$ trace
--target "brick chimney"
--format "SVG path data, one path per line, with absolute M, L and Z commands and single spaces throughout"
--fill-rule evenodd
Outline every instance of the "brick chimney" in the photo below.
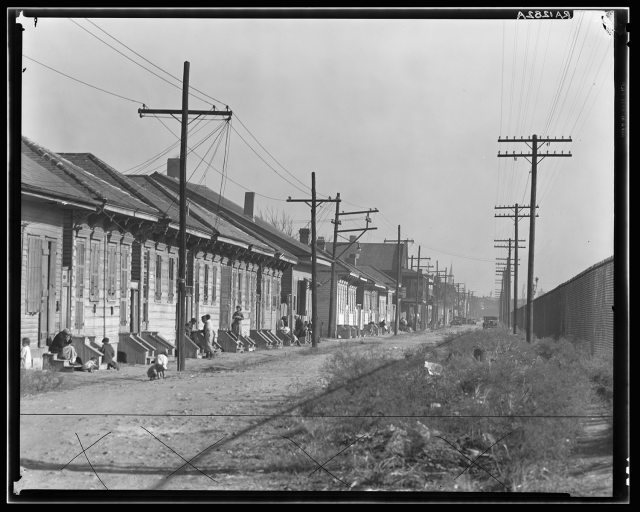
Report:
M 255 192 L 245 192 L 244 211 L 244 215 L 254 220 L 254 212 Z
M 349 253 L 346 260 L 350 265 L 356 266 L 358 260 L 360 255 L 361 250 L 360 245 L 356 242 L 348 249 Z M 354 242 L 358 238 L 354 235 L 350 235 L 350 242 Z
M 309 245 L 310 229 L 306 228 L 301 228 L 299 231 L 300 242 L 305 245 Z
M 180 180 L 180 158 L 169 158 L 167 161 L 167 176 L 176 178 L 176 179 Z
M 323 250 L 324 252 L 326 245 L 324 237 L 317 237 L 317 244 L 316 242 L 317 249 Z

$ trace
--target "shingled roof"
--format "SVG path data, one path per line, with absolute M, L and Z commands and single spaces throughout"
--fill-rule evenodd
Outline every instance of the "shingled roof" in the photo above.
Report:
M 255 237 L 239 229 L 221 215 L 208 211 L 189 200 L 189 214 L 187 221 L 205 226 L 208 231 L 225 238 L 251 246 L 271 255 L 275 255 L 278 251 Z M 161 185 L 148 176 L 132 176 L 127 178 L 139 185 L 144 192 L 153 195 L 153 199 L 166 205 L 163 211 L 167 210 L 174 221 L 179 222 L 179 194 Z
M 88 172 L 60 155 L 37 144 L 23 136 L 22 141 L 22 153 L 84 196 L 92 200 L 97 205 L 110 205 L 148 214 L 155 215 L 158 211 L 130 193 Z
M 252 236 L 258 237 L 270 245 L 274 245 L 278 247 L 297 258 L 311 258 L 312 248 L 302 243 L 295 238 L 284 233 L 268 222 L 256 217 L 252 219 L 244 215 L 244 208 L 227 199 L 205 186 L 187 183 L 188 192 L 200 198 L 208 211 L 218 213 L 227 218 L 236 225 L 250 232 Z M 179 183 L 177 179 L 157 172 L 151 175 L 152 179 L 176 192 L 179 190 Z M 330 257 L 319 250 L 318 257 L 330 261 Z
M 46 196 L 56 198 L 61 201 L 71 201 L 78 202 L 88 205 L 95 205 L 95 200 L 81 193 L 74 187 L 58 177 L 30 157 L 31 149 L 24 143 L 22 144 L 21 165 L 21 187 L 24 192 L 28 192 L 46 195 Z
M 382 271 L 393 270 L 397 269 L 397 244 L 387 243 L 365 243 L 357 242 L 347 250 L 340 258 L 345 259 L 349 253 L 352 253 L 357 243 L 360 249 L 356 267 L 367 266 L 371 266 Z M 402 269 L 407 267 L 407 260 L 405 248 L 405 243 L 400 243 Z M 341 243 L 338 244 L 336 254 L 338 255 L 348 246 Z M 328 252 L 332 252 L 332 243 L 328 242 L 325 247 Z

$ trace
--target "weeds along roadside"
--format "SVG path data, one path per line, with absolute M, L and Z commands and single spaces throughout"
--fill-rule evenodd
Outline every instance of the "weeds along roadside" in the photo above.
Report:
M 61 386 L 64 380 L 64 376 L 59 371 L 53 370 L 28 369 L 20 368 L 20 396 L 27 396 L 56 390 Z
M 494 476 L 475 466 L 468 470 L 467 490 L 551 490 L 553 477 L 558 476 L 574 447 L 581 427 L 580 418 L 597 399 L 606 404 L 612 388 L 612 370 L 606 359 L 589 357 L 580 348 L 580 342 L 564 340 L 537 340 L 532 344 L 503 330 L 478 331 L 456 338 L 450 337 L 436 347 L 424 346 L 405 353 L 399 361 L 397 352 L 386 346 L 340 348 L 324 365 L 325 391 L 333 391 L 308 401 L 311 390 L 303 392 L 307 402 L 298 410 L 299 418 L 286 418 L 285 427 L 288 437 L 321 463 L 345 449 L 327 465 L 327 469 L 358 487 L 376 486 L 398 488 L 427 489 L 437 481 L 437 475 L 459 474 L 473 460 L 497 441 L 477 462 Z M 275 464 L 293 473 L 303 472 L 314 464 L 293 442 Z M 430 375 L 425 366 L 425 360 L 443 365 L 441 375 Z M 325 474 L 324 479 L 337 489 L 345 486 Z

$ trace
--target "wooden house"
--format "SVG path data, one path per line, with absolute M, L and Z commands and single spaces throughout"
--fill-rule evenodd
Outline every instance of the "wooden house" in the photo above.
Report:
M 129 193 L 100 179 L 61 156 L 23 137 L 22 144 L 22 159 L 26 164 L 39 166 L 43 172 L 39 177 L 42 188 L 54 190 L 57 185 L 64 186 L 64 192 L 69 198 L 57 218 L 52 212 L 50 219 L 56 219 L 61 236 L 56 243 L 55 265 L 52 259 L 52 245 L 49 243 L 51 268 L 60 274 L 59 311 L 59 323 L 39 333 L 39 344 L 43 346 L 43 337 L 50 338 L 65 327 L 72 331 L 77 352 L 83 356 L 96 355 L 102 339 L 108 337 L 117 346 L 119 335 L 127 321 L 128 301 L 125 291 L 131 270 L 131 255 L 134 236 L 130 227 L 155 224 L 160 218 L 159 212 Z M 33 255 L 28 249 L 24 257 L 28 267 L 32 267 Z M 42 219 L 48 215 L 46 208 L 38 206 L 35 212 Z M 90 208 L 74 200 L 77 196 L 84 197 Z
M 277 250 L 276 255 L 282 263 L 278 268 L 264 264 L 258 276 L 257 291 L 260 312 L 258 328 L 275 331 L 279 319 L 285 315 L 291 327 L 295 315 L 299 315 L 305 320 L 310 320 L 311 310 L 311 256 L 312 252 L 308 238 L 308 230 L 301 230 L 301 240 L 297 239 L 284 233 L 268 222 L 254 214 L 255 193 L 246 191 L 244 205 L 240 206 L 204 186 L 188 185 L 187 196 L 191 203 L 211 212 L 216 212 L 238 228 Z M 169 171 L 167 175 L 155 173 L 150 178 L 176 193 L 179 187 L 177 177 Z M 331 260 L 325 255 L 318 255 L 317 262 L 319 268 L 330 268 Z

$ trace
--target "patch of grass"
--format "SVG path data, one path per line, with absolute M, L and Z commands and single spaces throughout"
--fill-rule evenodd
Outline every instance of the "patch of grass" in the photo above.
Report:
M 537 340 L 530 344 L 505 330 L 491 329 L 450 337 L 447 343 L 403 353 L 384 346 L 370 346 L 366 350 L 344 347 L 334 353 L 323 368 L 327 383 L 324 393 L 300 406 L 301 419 L 290 419 L 287 427 L 300 442 L 327 459 L 354 440 L 359 440 L 332 463 L 363 484 L 422 489 L 428 487 L 427 475 L 460 471 L 470 464 L 467 457 L 489 450 L 481 465 L 513 491 L 549 487 L 536 484 L 562 475 L 563 464 L 571 457 L 581 426 L 579 418 L 598 396 L 606 402 L 612 395 L 612 371 L 609 359 L 587 358 L 579 344 L 565 340 Z M 495 490 L 496 481 L 474 465 L 468 470 L 470 481 L 464 486 L 481 490 Z M 430 375 L 424 365 L 425 361 L 442 364 L 441 375 Z M 288 462 L 284 453 L 283 467 L 303 463 L 298 454 Z M 482 361 L 476 360 L 473 355 L 479 348 L 483 353 Z
M 42 393 L 54 390 L 61 386 L 64 380 L 63 375 L 59 372 L 54 370 L 26 369 L 20 369 L 20 392 L 21 396 L 24 396 Z

